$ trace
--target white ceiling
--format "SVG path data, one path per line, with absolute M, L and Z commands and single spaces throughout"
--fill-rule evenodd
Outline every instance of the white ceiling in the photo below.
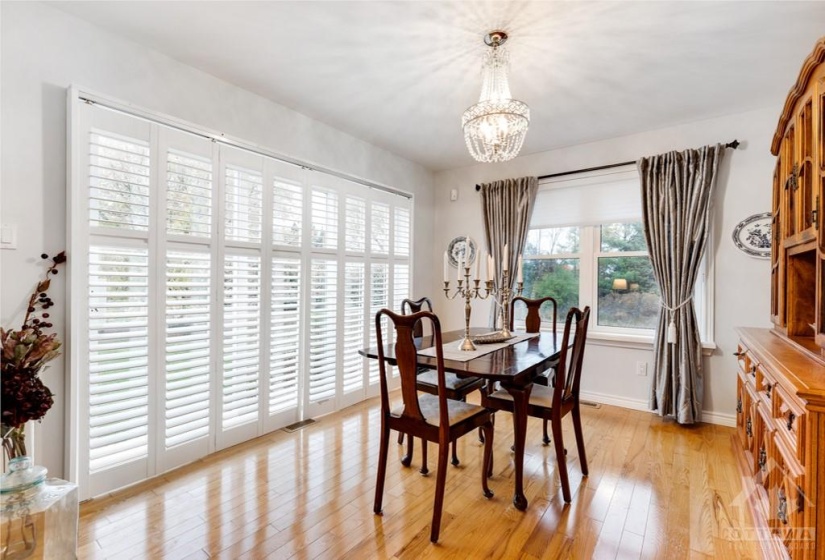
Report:
M 374 1 L 299 2 L 58 2 L 58 8 L 435 170 L 474 164 L 465 147 L 459 121 L 463 111 L 478 100 L 482 35 L 498 27 L 510 33 L 511 89 L 514 96 L 531 106 L 532 120 L 522 155 L 767 106 L 776 107 L 777 114 L 805 56 L 825 29 L 825 2 L 587 2 L 428 2 Z

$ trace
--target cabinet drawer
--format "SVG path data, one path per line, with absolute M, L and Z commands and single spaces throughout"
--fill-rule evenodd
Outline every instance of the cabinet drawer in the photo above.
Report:
M 758 393 L 766 402 L 771 403 L 773 392 L 776 386 L 776 380 L 771 372 L 757 363 L 755 375 L 755 387 Z
M 799 443 L 804 441 L 805 420 L 805 408 L 796 398 L 789 395 L 782 386 L 777 386 L 773 391 L 773 416 L 778 436 L 784 439 L 788 447 L 801 464 L 805 464 L 805 447 Z

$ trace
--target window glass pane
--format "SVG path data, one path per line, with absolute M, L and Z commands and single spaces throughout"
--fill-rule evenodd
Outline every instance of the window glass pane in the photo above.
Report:
M 647 247 L 645 239 L 643 226 L 641 222 L 635 222 L 633 223 L 622 223 L 606 224 L 601 226 L 601 231 L 600 244 L 602 252 L 612 252 L 647 251 Z
M 578 253 L 580 249 L 579 243 L 580 233 L 580 227 L 564 227 L 557 228 L 533 229 L 529 230 L 524 252 L 524 256 L 565 254 Z
M 659 309 L 659 289 L 654 277 L 649 257 L 645 256 L 633 257 L 603 257 L 598 259 L 598 325 L 605 326 L 651 329 L 656 328 Z
M 570 307 L 578 306 L 579 298 L 579 259 L 526 259 L 523 264 L 524 288 L 523 296 L 532 299 L 550 296 L 557 300 L 558 308 L 558 316 L 562 322 Z M 552 315 L 544 317 L 545 313 L 552 314 L 552 305 L 546 304 L 542 309 L 543 318 L 551 319 Z M 526 312 L 523 307 L 517 310 L 515 320 L 523 320 Z

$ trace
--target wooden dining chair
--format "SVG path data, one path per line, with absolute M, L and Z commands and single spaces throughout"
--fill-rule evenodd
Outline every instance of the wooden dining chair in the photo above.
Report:
M 583 311 L 572 307 L 566 317 L 559 361 L 556 370 L 555 387 L 533 384 L 528 405 L 528 416 L 549 420 L 552 428 L 556 456 L 564 500 L 568 504 L 571 500 L 561 422 L 568 412 L 572 417 L 582 474 L 588 476 L 588 470 L 581 423 L 579 394 L 583 358 L 590 313 L 590 308 L 586 306 Z M 514 407 L 511 395 L 506 390 L 498 390 L 488 394 L 482 393 L 482 405 L 491 409 L 513 412 Z M 576 329 L 571 346 L 569 342 L 572 329 Z M 492 474 L 492 458 L 488 465 Z
M 447 398 L 466 402 L 467 396 L 473 392 L 482 388 L 485 380 L 475 377 L 460 377 L 453 373 L 447 372 L 445 376 L 445 389 Z M 436 371 L 429 368 L 424 367 L 418 369 L 416 386 L 418 390 L 428 394 L 437 395 L 439 391 Z M 431 300 L 425 296 L 417 300 L 403 299 L 401 305 L 401 312 L 406 315 L 426 310 L 432 312 L 433 308 Z M 426 441 L 422 441 L 422 466 L 420 471 L 423 475 L 428 473 L 427 456 L 427 446 Z M 408 442 L 407 454 L 402 461 L 408 467 L 413 457 L 413 442 L 411 438 Z M 451 463 L 455 466 L 460 464 L 455 443 L 453 443 Z M 418 338 L 423 337 L 423 329 L 420 321 L 414 327 L 414 336 Z M 404 433 L 399 433 L 398 443 L 403 444 Z M 483 437 L 480 432 L 479 440 L 483 443 Z
M 531 299 L 518 296 L 513 298 L 511 303 L 509 328 L 512 332 L 514 328 L 514 318 L 518 303 L 523 303 L 527 309 L 527 314 L 525 318 L 525 329 L 527 333 L 535 333 L 541 331 L 543 320 L 540 312 L 543 306 L 547 304 L 552 306 L 552 321 L 550 324 L 554 337 L 557 333 L 557 301 L 551 297 L 546 297 L 535 299 Z M 533 378 L 533 382 L 545 386 L 551 386 L 555 374 L 555 370 L 558 364 L 558 359 L 549 363 L 549 367 L 545 371 L 537 373 Z M 545 445 L 549 445 L 550 440 L 548 433 L 548 420 L 543 420 L 543 436 L 542 440 Z
M 381 514 L 390 434 L 391 429 L 407 434 L 409 438 L 418 437 L 425 441 L 437 443 L 439 447 L 433 515 L 430 540 L 437 543 L 439 535 L 444 495 L 449 445 L 460 437 L 480 427 L 485 433 L 485 443 L 481 467 L 482 489 L 485 497 L 492 497 L 487 481 L 492 452 L 493 432 L 492 413 L 484 407 L 450 399 L 446 395 L 444 363 L 440 323 L 436 315 L 425 310 L 409 315 L 400 315 L 383 308 L 375 317 L 380 377 L 381 413 L 380 450 L 374 507 L 375 514 Z M 414 329 L 417 322 L 424 320 L 431 321 L 436 351 L 438 395 L 419 393 L 416 387 L 417 367 L 417 349 L 414 338 Z M 389 400 L 388 379 L 382 330 L 382 316 L 389 318 L 396 332 L 395 349 L 396 364 L 400 376 L 402 402 L 401 406 L 391 409 Z

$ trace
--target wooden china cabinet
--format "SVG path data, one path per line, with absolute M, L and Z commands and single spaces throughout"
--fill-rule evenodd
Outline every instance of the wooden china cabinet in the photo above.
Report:
M 771 285 L 771 329 L 741 328 L 738 352 L 737 429 L 734 445 L 743 477 L 743 497 L 750 506 L 757 527 L 742 537 L 759 539 L 765 558 L 790 558 L 794 560 L 825 560 L 825 40 L 823 36 L 804 63 L 797 80 L 789 93 L 770 149 L 777 158 L 773 179 Z

